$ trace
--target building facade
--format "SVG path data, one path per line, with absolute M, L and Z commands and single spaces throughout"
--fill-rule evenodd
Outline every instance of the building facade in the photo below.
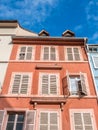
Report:
M 7 62 L 7 67 L 1 92 L 0 97 L 0 129 L 3 130 L 98 130 L 98 113 L 96 95 L 93 80 L 90 69 L 86 51 L 85 48 L 86 38 L 79 38 L 75 37 L 74 33 L 68 30 L 63 33 L 61 37 L 50 37 L 48 32 L 43 30 L 36 36 L 12 36 L 12 48 L 10 52 L 10 56 Z

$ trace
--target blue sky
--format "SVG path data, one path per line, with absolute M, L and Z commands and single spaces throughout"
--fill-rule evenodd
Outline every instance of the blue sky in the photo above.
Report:
M 75 33 L 77 37 L 87 37 L 88 39 L 88 43 L 98 43 L 98 0 L 0 0 L 0 20 L 18 20 L 21 26 L 24 28 L 34 32 L 38 33 L 43 29 L 44 29 L 49 32 L 50 35 L 53 36 L 61 36 L 64 31 L 68 29 L 74 32 Z

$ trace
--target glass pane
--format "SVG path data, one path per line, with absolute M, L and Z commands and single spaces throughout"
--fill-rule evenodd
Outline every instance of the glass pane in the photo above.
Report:
M 15 130 L 22 130 L 23 128 L 23 123 L 17 123 L 16 128 Z
M 9 121 L 14 121 L 15 119 L 15 114 L 10 114 L 8 120 Z
M 6 130 L 13 130 L 14 124 L 15 123 L 8 123 L 7 126 Z
M 23 123 L 24 119 L 24 114 L 19 114 L 18 116 L 18 120 L 16 121 L 22 121 Z

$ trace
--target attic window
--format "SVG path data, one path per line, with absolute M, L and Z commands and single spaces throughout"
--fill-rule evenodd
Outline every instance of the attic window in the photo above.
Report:
M 43 30 L 39 33 L 39 36 L 49 36 L 49 33 L 47 31 Z
M 74 37 L 75 35 L 72 31 L 68 30 L 64 32 L 63 32 L 62 36 L 65 37 Z

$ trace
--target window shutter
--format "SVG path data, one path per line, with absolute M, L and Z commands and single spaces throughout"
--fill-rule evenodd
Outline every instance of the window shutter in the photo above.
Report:
M 74 113 L 74 126 L 75 128 L 73 129 L 78 130 L 83 130 L 83 128 L 82 117 L 81 113 Z
M 31 60 L 32 58 L 32 54 L 33 48 L 31 47 L 27 47 L 27 48 L 26 60 Z
M 68 61 L 73 60 L 72 48 L 67 48 L 67 59 L 70 60 Z
M 2 124 L 4 116 L 4 110 L 0 110 L 0 130 L 2 130 Z
M 51 47 L 50 50 L 50 60 L 56 60 L 56 49 L 53 47 Z
M 57 75 L 50 75 L 50 94 L 57 94 Z
M 50 113 L 50 130 L 59 130 L 58 125 L 58 114 L 56 113 Z
M 85 80 L 85 75 L 81 73 L 80 74 L 81 86 L 81 94 L 87 95 L 87 91 L 86 86 L 87 88 Z
M 27 94 L 28 90 L 29 81 L 30 77 L 29 75 L 25 75 L 25 73 L 22 77 L 22 81 L 20 91 L 21 94 Z
M 40 115 L 40 130 L 48 130 L 48 121 L 49 123 L 48 118 L 48 112 L 41 112 Z
M 27 118 L 26 121 L 26 129 L 24 130 L 34 130 L 35 120 L 35 111 L 27 111 L 26 118 Z
M 67 76 L 63 78 L 62 82 L 63 86 L 63 94 L 65 95 L 69 95 L 69 94 L 68 81 L 68 74 Z
M 91 118 L 91 114 L 89 113 L 83 113 L 84 124 L 85 130 L 93 130 L 92 122 Z
M 44 50 L 43 55 L 43 59 L 45 60 L 49 60 L 49 47 L 44 47 L 44 48 L 43 52 Z
M 80 60 L 80 58 L 79 49 L 77 48 L 73 48 L 74 56 L 75 61 L 76 60 Z
M 41 77 L 42 79 L 42 83 L 41 81 L 42 86 L 41 84 L 42 88 L 42 94 L 48 94 L 49 92 L 49 75 L 45 74 L 41 76 L 43 77 Z
M 24 60 L 25 58 L 26 47 L 21 47 L 20 50 L 19 56 L 19 60 Z
M 93 56 L 94 64 L 95 68 L 98 68 L 98 57 Z
M 14 77 L 13 81 L 14 79 L 13 83 L 12 88 L 12 94 L 18 94 L 19 93 L 20 83 L 21 79 L 21 75 L 17 74 L 15 74 Z

